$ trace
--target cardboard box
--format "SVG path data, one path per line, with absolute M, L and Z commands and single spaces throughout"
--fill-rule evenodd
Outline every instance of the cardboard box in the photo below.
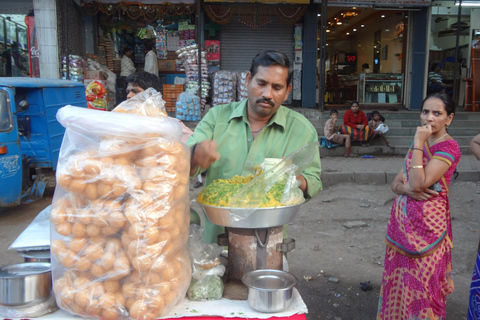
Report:
M 97 71 L 85 71 L 84 75 L 84 79 L 89 79 L 102 80 L 106 80 L 101 71 L 95 70 Z
M 158 59 L 158 70 L 161 71 L 175 71 L 175 59 L 170 59 L 164 60 L 160 59 L 159 61 Z

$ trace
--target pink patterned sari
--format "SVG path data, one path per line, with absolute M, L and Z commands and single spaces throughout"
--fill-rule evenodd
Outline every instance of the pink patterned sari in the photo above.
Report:
M 429 149 L 427 143 L 424 148 L 423 161 L 424 166 L 432 159 L 438 159 L 446 162 L 450 167 L 439 182 L 442 190 L 438 196 L 433 197 L 426 201 L 417 201 L 405 195 L 400 195 L 395 198 L 392 208 L 387 230 L 386 243 L 387 244 L 377 320 L 415 320 L 419 319 L 442 320 L 446 319 L 446 296 L 453 292 L 454 286 L 451 278 L 452 264 L 451 260 L 452 238 L 448 193 L 448 186 L 461 155 L 457 142 L 453 140 L 448 140 L 436 144 Z M 411 148 L 405 158 L 403 169 L 403 176 L 404 182 L 408 183 L 412 154 Z

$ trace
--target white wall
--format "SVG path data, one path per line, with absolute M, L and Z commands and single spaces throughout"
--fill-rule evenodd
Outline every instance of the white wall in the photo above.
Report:
M 34 11 L 35 15 L 35 23 L 36 27 L 39 50 L 40 74 L 40 78 L 59 79 L 59 58 L 58 54 L 57 29 L 56 0 L 33 0 Z

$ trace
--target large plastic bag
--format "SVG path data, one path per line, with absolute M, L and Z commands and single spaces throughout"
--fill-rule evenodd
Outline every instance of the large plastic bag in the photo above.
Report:
M 233 220 L 238 221 L 246 218 L 258 208 L 259 208 L 267 193 L 273 187 L 280 188 L 282 193 L 280 201 L 281 205 L 284 206 L 300 203 L 305 200 L 302 191 L 298 188 L 299 182 L 296 178 L 313 160 L 319 147 L 318 140 L 303 146 L 296 150 L 270 169 L 262 173 L 244 186 L 240 191 L 233 196 L 230 202 L 230 212 Z
M 57 171 L 57 183 L 51 211 L 51 241 L 53 285 L 58 306 L 74 315 L 111 319 L 153 319 L 166 315 L 174 305 L 184 298 L 191 279 L 191 265 L 186 247 L 188 239 L 189 213 L 188 185 L 189 181 L 189 148 L 180 142 L 181 128 L 177 120 L 163 117 L 146 117 L 140 115 L 98 111 L 68 106 L 59 110 L 56 117 L 66 130 L 60 153 Z
M 208 243 L 204 241 L 204 229 L 197 225 L 191 225 L 189 233 L 188 249 L 193 265 L 192 281 L 188 290 L 187 295 L 189 299 L 195 301 L 216 300 L 221 299 L 223 295 L 224 285 L 221 278 L 224 274 L 226 269 L 220 262 L 219 257 L 224 248 L 214 243 Z

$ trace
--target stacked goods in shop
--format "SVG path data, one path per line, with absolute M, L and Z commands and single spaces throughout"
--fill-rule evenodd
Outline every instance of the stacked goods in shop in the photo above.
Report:
M 195 25 L 192 25 L 188 24 L 188 21 L 179 21 L 178 26 L 178 31 L 183 40 L 195 39 Z
M 61 78 L 79 82 L 83 82 L 84 78 L 85 67 L 85 63 L 84 59 L 80 56 L 76 55 L 68 55 L 68 60 L 65 55 L 62 59 L 62 68 L 61 70 L 62 74 Z
M 113 71 L 114 69 L 114 59 L 116 59 L 116 52 L 115 50 L 113 41 L 111 40 L 109 36 L 104 36 L 101 40 L 99 44 L 99 53 L 103 53 L 104 58 L 105 56 L 105 61 L 101 61 L 101 64 L 106 65 L 108 69 Z
M 237 72 L 237 101 L 240 101 L 246 99 L 248 96 L 247 87 L 247 83 L 246 78 L 248 71 L 244 71 L 240 72 Z
M 166 31 L 164 27 L 160 22 L 156 28 L 156 44 L 157 58 L 160 59 L 167 59 L 167 35 Z
M 185 72 L 186 76 L 185 91 L 191 91 L 195 94 L 198 94 L 200 92 L 201 99 L 200 100 L 201 105 L 201 109 L 204 110 L 206 102 L 206 98 L 209 94 L 210 88 L 210 83 L 208 80 L 208 68 L 206 58 L 206 52 L 204 51 L 201 52 L 201 67 L 200 71 L 201 79 L 201 83 L 199 83 L 199 76 L 198 53 L 198 47 L 196 44 L 190 46 L 184 47 L 177 50 L 178 59 L 182 59 Z
M 235 101 L 236 93 L 236 73 L 233 71 L 217 71 L 212 74 L 213 82 L 212 106 L 218 106 L 216 105 L 226 104 Z
M 164 84 L 163 87 L 163 96 L 165 100 L 165 108 L 167 112 L 175 112 L 176 110 L 176 104 L 178 96 L 183 92 L 183 85 L 172 85 Z
M 57 172 L 57 184 L 51 212 L 51 238 L 53 286 L 57 303 L 61 308 L 75 315 L 105 319 L 154 319 L 166 315 L 174 305 L 184 298 L 191 279 L 191 266 L 186 246 L 188 239 L 189 213 L 188 185 L 189 179 L 189 148 L 180 142 L 182 130 L 177 120 L 166 117 L 161 94 L 147 90 L 145 96 L 141 93 L 119 105 L 113 112 L 107 113 L 69 106 L 62 108 L 57 115 L 59 122 L 66 127 L 65 138 L 61 148 Z
M 145 62 L 145 45 L 141 42 L 137 40 L 134 46 L 134 54 L 135 64 L 144 64 Z

